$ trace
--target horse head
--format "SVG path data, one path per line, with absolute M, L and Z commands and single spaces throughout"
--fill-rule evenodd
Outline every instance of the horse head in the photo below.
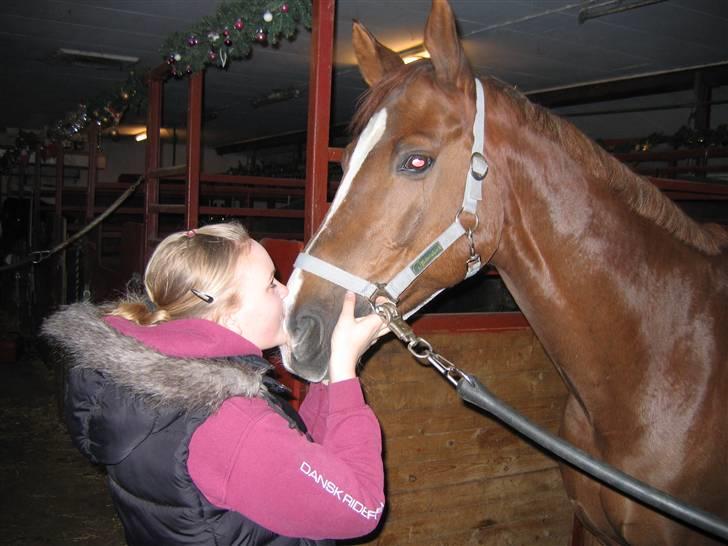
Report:
M 389 288 L 384 294 L 397 301 L 401 313 L 411 314 L 442 289 L 458 283 L 465 277 L 466 265 L 476 255 L 484 265 L 496 250 L 502 214 L 488 186 L 481 179 L 487 166 L 481 165 L 472 188 L 465 187 L 472 168 L 477 86 L 458 37 L 453 14 L 446 0 L 435 0 L 425 28 L 424 44 L 431 57 L 405 65 L 397 54 L 378 42 L 363 25 L 353 23 L 353 44 L 362 76 L 370 87 L 353 119 L 355 137 L 343 155 L 343 179 L 323 223 L 303 253 L 377 287 L 385 287 L 408 266 L 420 271 L 416 279 L 405 281 L 394 296 Z M 308 380 L 320 380 L 327 372 L 330 337 L 341 306 L 344 288 L 298 266 L 289 282 L 286 327 L 291 341 L 283 356 L 285 367 Z M 361 316 L 371 310 L 367 297 L 359 296 L 356 311 Z M 464 207 L 464 194 L 478 194 L 471 207 Z M 438 237 L 449 228 L 447 244 L 438 244 Z M 483 116 L 475 124 L 484 125 Z

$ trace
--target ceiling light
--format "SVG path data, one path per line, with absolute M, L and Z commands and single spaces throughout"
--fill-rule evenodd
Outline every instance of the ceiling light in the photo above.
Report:
M 578 15 L 578 19 L 579 23 L 583 23 L 587 20 L 625 11 L 657 3 L 663 2 L 666 0 L 605 0 L 600 2 L 594 2 L 587 7 L 581 8 Z
M 427 59 L 431 56 L 422 43 L 418 45 L 407 49 L 398 53 L 406 65 L 407 64 L 422 59 Z
M 265 95 L 255 98 L 250 101 L 253 108 L 258 108 L 270 104 L 281 102 L 300 97 L 301 95 L 301 90 L 294 87 L 291 87 L 286 89 L 275 89 Z
M 57 61 L 86 66 L 92 66 L 96 68 L 100 68 L 127 69 L 139 62 L 139 57 L 113 54 L 65 48 L 59 48 L 54 56 Z
M 141 142 L 147 139 L 147 134 L 145 130 L 144 132 L 140 133 L 135 136 L 135 140 L 138 142 Z

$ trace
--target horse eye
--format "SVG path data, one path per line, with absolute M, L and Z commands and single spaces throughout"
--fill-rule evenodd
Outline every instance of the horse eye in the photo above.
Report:
M 412 154 L 403 162 L 399 169 L 401 171 L 415 174 L 423 172 L 429 168 L 432 165 L 433 161 L 431 157 L 421 154 Z

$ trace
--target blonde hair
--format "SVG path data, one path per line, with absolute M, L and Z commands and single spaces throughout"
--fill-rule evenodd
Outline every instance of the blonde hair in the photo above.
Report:
M 198 317 L 217 321 L 239 304 L 239 288 L 234 282 L 238 261 L 249 249 L 251 239 L 244 227 L 237 222 L 213 224 L 193 230 L 173 233 L 160 242 L 146 266 L 144 277 L 145 295 L 131 294 L 116 304 L 108 314 L 122 317 L 141 325 L 149 325 L 181 318 Z M 192 291 L 213 297 L 209 304 Z

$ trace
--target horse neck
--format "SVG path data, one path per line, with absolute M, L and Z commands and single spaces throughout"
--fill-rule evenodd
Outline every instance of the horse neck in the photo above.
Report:
M 553 136 L 564 128 L 575 132 L 575 128 L 551 126 L 552 138 L 544 138 L 543 127 L 511 131 L 489 120 L 489 133 L 496 144 L 491 158 L 504 214 L 500 243 L 492 261 L 572 392 L 589 407 L 607 406 L 631 386 L 615 380 L 611 389 L 606 377 L 630 376 L 636 389 L 640 372 L 629 349 L 635 333 L 641 326 L 640 315 L 633 307 L 656 288 L 649 274 L 630 275 L 651 266 L 643 263 L 647 247 L 675 244 L 670 235 L 635 213 L 620 193 L 608 185 L 606 178 L 617 174 L 627 178 L 635 176 L 592 146 L 589 156 L 589 142 L 580 135 L 579 152 Z

